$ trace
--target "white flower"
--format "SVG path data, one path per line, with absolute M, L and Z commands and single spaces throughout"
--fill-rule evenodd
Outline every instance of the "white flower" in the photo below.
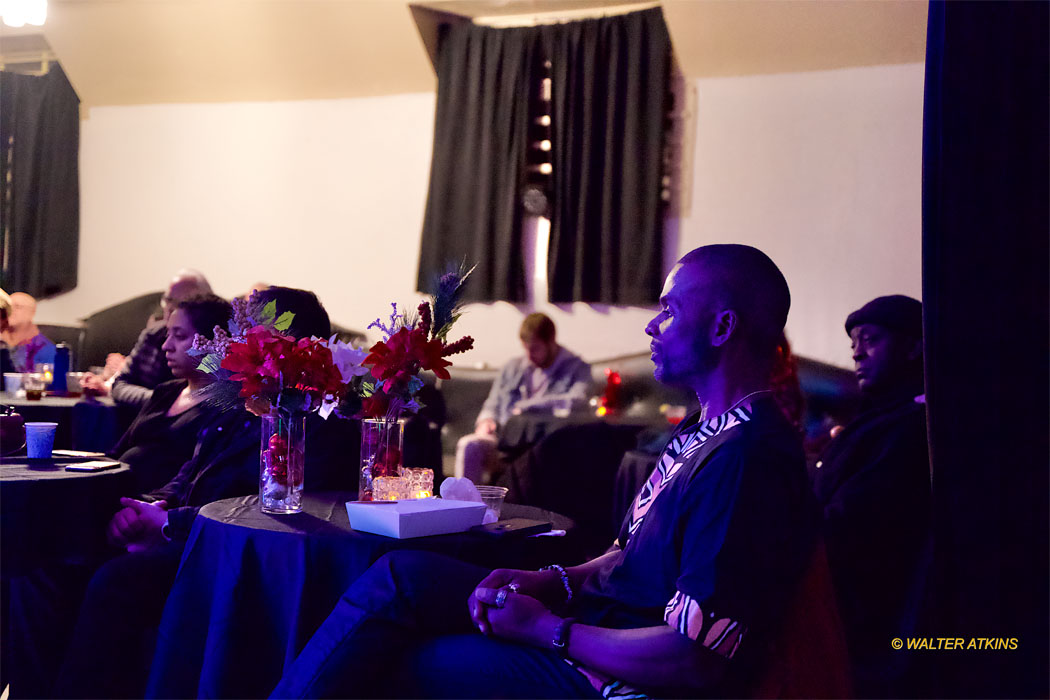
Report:
M 363 375 L 369 372 L 369 368 L 365 367 L 361 364 L 368 355 L 368 350 L 355 348 L 348 343 L 338 341 L 333 334 L 328 344 L 331 351 L 334 363 L 338 369 L 344 383 L 348 383 L 352 378 Z

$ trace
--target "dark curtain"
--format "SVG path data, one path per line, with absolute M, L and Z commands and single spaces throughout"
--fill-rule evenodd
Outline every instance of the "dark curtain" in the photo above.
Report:
M 545 52 L 551 63 L 552 92 L 551 119 L 552 140 L 551 227 L 548 266 L 549 300 L 645 305 L 657 302 L 663 279 L 663 215 L 660 197 L 671 50 L 670 39 L 659 8 L 612 17 L 542 27 Z
M 79 141 L 79 99 L 62 70 L 55 64 L 48 74 L 41 77 L 0 72 L 0 252 L 0 285 L 9 291 L 22 291 L 42 299 L 71 290 L 76 286 L 79 238 L 79 196 L 78 163 Z
M 1048 401 L 1050 342 L 1048 337 L 1049 181 L 1048 170 L 1049 3 L 1043 2 L 934 2 L 930 6 L 927 47 L 923 171 L 923 285 L 930 445 L 934 484 L 935 582 L 931 596 L 938 616 L 930 631 L 937 636 L 1016 638 L 1016 650 L 936 652 L 942 697 L 1048 697 L 1050 646 L 1048 507 L 1050 455 Z
M 535 28 L 496 29 L 465 23 L 447 27 L 441 41 L 437 61 L 438 85 L 432 165 L 417 281 L 419 290 L 432 292 L 436 278 L 457 264 L 477 265 L 463 296 L 470 301 L 526 301 L 526 284 L 521 237 L 523 211 L 518 200 L 525 174 L 530 91 L 538 41 Z

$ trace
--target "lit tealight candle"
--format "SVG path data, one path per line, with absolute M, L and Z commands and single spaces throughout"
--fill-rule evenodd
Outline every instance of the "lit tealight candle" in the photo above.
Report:
M 431 496 L 433 492 L 434 476 L 433 470 L 429 469 L 407 468 L 401 468 L 399 472 L 402 478 L 406 479 L 407 483 L 407 490 L 411 498 L 427 498 Z
M 404 477 L 377 477 L 373 482 L 373 500 L 399 500 L 408 498 L 410 493 L 409 480 Z

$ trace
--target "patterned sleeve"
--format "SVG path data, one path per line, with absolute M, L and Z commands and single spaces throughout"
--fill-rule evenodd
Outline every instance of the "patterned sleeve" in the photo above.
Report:
M 667 624 L 692 640 L 701 642 L 704 646 L 728 659 L 733 657 L 747 631 L 747 627 L 743 623 L 728 617 L 721 617 L 712 612 L 705 615 L 698 601 L 678 590 L 665 609 L 664 619 Z
M 793 464 L 794 456 L 745 441 L 735 441 L 722 446 L 691 481 L 683 501 L 677 536 L 681 537 L 681 563 L 676 592 L 665 608 L 664 620 L 676 630 L 730 660 L 748 635 L 771 627 L 783 611 L 792 582 L 803 566 L 813 527 L 805 516 L 809 502 L 806 498 L 804 472 L 791 477 L 792 469 L 804 470 L 803 463 Z

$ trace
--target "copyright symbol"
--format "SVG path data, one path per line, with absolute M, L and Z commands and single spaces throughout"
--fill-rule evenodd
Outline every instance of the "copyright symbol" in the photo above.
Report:
M 903 641 L 899 638 L 895 638 L 891 640 L 891 645 L 893 649 L 898 650 L 903 647 Z

